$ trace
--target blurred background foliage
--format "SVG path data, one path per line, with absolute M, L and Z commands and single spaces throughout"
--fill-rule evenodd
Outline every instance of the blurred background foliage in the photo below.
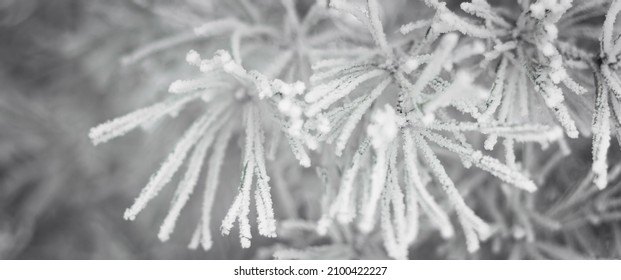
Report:
M 160 243 L 153 231 L 159 224 L 161 216 L 168 206 L 168 200 L 159 199 L 160 211 L 150 211 L 133 223 L 122 220 L 122 214 L 174 141 L 181 128 L 172 123 L 159 128 L 159 137 L 145 137 L 139 133 L 131 134 L 112 145 L 94 148 L 87 138 L 88 129 L 96 124 L 150 102 L 167 89 L 165 85 L 175 78 L 162 74 L 150 77 L 150 65 L 139 67 L 123 67 L 120 62 L 123 56 L 139 46 L 185 26 L 163 20 L 145 6 L 129 1 L 90 1 L 68 0 L 34 1 L 30 0 L 2 0 L 0 7 L 0 259 L 145 259 L 208 258 L 235 259 L 252 257 L 253 250 L 242 251 L 236 241 L 220 237 L 211 252 L 189 251 L 185 243 L 192 227 L 181 224 L 178 237 L 165 244 Z M 172 61 L 160 56 L 157 62 L 163 67 L 183 57 L 186 51 L 180 49 Z M 233 193 L 220 195 L 224 201 L 232 200 Z M 143 86 L 160 78 L 160 85 Z M 223 216 L 225 209 L 216 208 L 216 215 Z
M 176 233 L 170 241 L 162 244 L 156 237 L 157 228 L 167 210 L 170 193 L 160 196 L 133 224 L 122 219 L 123 212 L 167 153 L 188 120 L 181 116 L 150 131 L 158 137 L 149 137 L 144 133 L 132 133 L 110 144 L 95 148 L 88 140 L 87 134 L 90 127 L 150 103 L 166 92 L 168 84 L 192 69 L 186 68 L 183 58 L 190 47 L 178 48 L 158 54 L 155 58 L 130 65 L 123 65 L 123 57 L 145 44 L 178 32 L 185 32 L 218 12 L 209 1 L 190 1 L 0 0 L 0 259 L 234 259 L 269 258 L 280 248 L 299 248 L 327 244 L 335 245 L 316 253 L 317 257 L 340 258 L 385 258 L 377 235 L 358 241 L 345 228 L 340 239 L 318 236 L 303 223 L 284 223 L 276 240 L 258 239 L 250 250 L 241 250 L 235 233 L 228 237 L 214 236 L 214 247 L 208 252 L 187 250 L 187 243 L 199 214 L 197 203 L 191 203 L 180 221 Z M 410 258 L 616 258 L 621 257 L 620 195 L 621 185 L 618 142 L 613 144 L 610 161 L 617 173 L 608 189 L 601 194 L 581 185 L 590 168 L 590 142 L 584 139 L 570 142 L 573 154 L 550 165 L 545 165 L 558 151 L 533 151 L 541 154 L 532 160 L 528 168 L 534 175 L 546 171 L 537 182 L 544 187 L 533 197 L 525 199 L 536 212 L 515 208 L 496 190 L 498 182 L 478 177 L 468 170 L 454 176 L 458 182 L 474 181 L 465 185 L 482 185 L 469 193 L 469 202 L 485 219 L 500 223 L 504 220 L 518 219 L 521 214 L 530 213 L 539 242 L 527 242 L 514 231 L 496 235 L 475 255 L 468 255 L 459 236 L 446 242 L 432 231 L 424 231 L 411 249 Z M 318 219 L 321 184 L 313 170 L 280 168 L 285 171 L 274 179 L 286 181 L 290 197 L 275 198 L 275 206 L 280 219 Z M 214 210 L 214 221 L 220 221 L 236 191 L 236 185 L 239 148 L 235 148 L 232 159 L 225 164 L 222 184 Z M 386 29 L 397 29 L 399 21 L 396 16 Z M 304 10 L 311 1 L 302 1 L 298 8 Z M 401 15 L 411 19 L 415 14 Z

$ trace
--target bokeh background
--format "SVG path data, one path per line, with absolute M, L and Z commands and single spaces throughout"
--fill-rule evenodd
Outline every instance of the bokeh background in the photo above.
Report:
M 13 0 L 0 0 L 0 259 L 244 259 L 269 257 L 268 253 L 258 250 L 279 240 L 256 239 L 252 249 L 242 250 L 235 232 L 226 238 L 214 232 L 214 246 L 210 252 L 188 250 L 187 245 L 198 218 L 197 203 L 193 203 L 183 212 L 172 239 L 164 244 L 159 241 L 156 233 L 167 210 L 172 189 L 160 196 L 133 223 L 123 220 L 122 215 L 170 149 L 188 121 L 182 116 L 146 132 L 134 132 L 101 146 L 93 147 L 87 136 L 90 127 L 153 102 L 166 93 L 168 84 L 192 69 L 186 67 L 183 59 L 189 47 L 175 49 L 159 54 L 155 58 L 129 65 L 122 60 L 134 50 L 157 39 L 180 32 L 186 32 L 206 18 L 214 17 L 209 1 L 179 1 Z M 288 218 L 308 218 L 317 211 L 311 208 L 319 199 L 318 181 L 313 171 L 292 169 L 284 179 L 292 197 L 276 198 L 278 216 Z M 573 157 L 558 162 L 546 183 L 549 187 L 544 189 L 538 202 L 545 205 L 563 194 L 556 186 L 574 185 L 584 177 L 590 167 L 590 140 L 572 141 Z M 612 226 L 589 226 L 583 235 L 585 244 L 592 250 L 584 256 L 595 258 L 617 258 L 620 252 L 614 250 L 621 239 L 611 227 L 619 226 L 616 221 Z M 215 228 L 232 201 L 238 180 L 239 148 L 233 148 L 229 153 L 214 210 Z M 448 254 L 461 240 L 446 244 L 436 236 L 425 236 L 426 241 L 416 245 L 411 258 L 466 257 Z M 611 163 L 619 160 L 618 145 L 612 145 Z M 476 199 L 492 201 L 497 198 L 481 195 Z
M 169 195 L 157 201 L 133 223 L 122 220 L 122 214 L 167 153 L 183 128 L 179 123 L 168 123 L 155 133 L 158 137 L 146 137 L 145 133 L 132 133 L 109 145 L 94 148 L 87 137 L 89 128 L 108 119 L 127 113 L 156 99 L 164 93 L 173 77 L 151 74 L 170 63 L 170 57 L 182 60 L 186 49 L 161 57 L 150 64 L 126 67 L 120 62 L 124 55 L 154 39 L 187 27 L 188 23 L 160 17 L 148 4 L 130 1 L 35 0 L 1 0 L 0 5 L 0 259 L 182 259 L 205 258 L 236 259 L 253 257 L 254 250 L 241 250 L 235 235 L 225 238 L 216 234 L 214 248 L 209 252 L 187 250 L 187 242 L 198 217 L 195 211 L 186 211 L 172 240 L 166 243 L 157 241 L 156 232 L 168 206 Z M 223 187 L 220 196 L 226 205 L 232 200 L 233 193 Z M 227 208 L 223 205 L 214 209 L 215 216 L 222 217 Z M 224 183 L 232 183 L 233 174 L 224 173 Z

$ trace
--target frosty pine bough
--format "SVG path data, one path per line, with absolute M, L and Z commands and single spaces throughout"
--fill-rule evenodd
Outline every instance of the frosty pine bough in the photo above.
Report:
M 491 4 L 484 0 L 449 4 L 436 0 L 414 1 L 240 1 L 213 1 L 220 15 L 195 28 L 193 35 L 174 36 L 148 45 L 127 57 L 128 64 L 201 40 L 220 49 L 210 54 L 197 49 L 187 51 L 186 62 L 197 70 L 195 76 L 182 78 L 170 84 L 168 98 L 93 128 L 89 134 L 95 145 L 183 112 L 189 104 L 201 103 L 202 111 L 180 138 L 179 142 L 124 215 L 132 221 L 162 189 L 171 183 L 173 176 L 187 164 L 158 235 L 163 242 L 169 239 L 180 213 L 194 192 L 203 192 L 202 213 L 189 247 L 209 249 L 213 244 L 211 215 L 217 188 L 234 188 L 219 184 L 220 172 L 229 146 L 239 143 L 242 150 L 237 194 L 220 225 L 220 232 L 228 235 L 237 223 L 242 248 L 251 246 L 254 223 L 261 236 L 295 235 L 305 231 L 329 241 L 321 243 L 299 241 L 297 246 L 276 245 L 273 255 L 280 258 L 357 258 L 386 256 L 399 259 L 409 258 L 413 246 L 431 238 L 429 232 L 438 232 L 444 240 L 463 240 L 467 252 L 474 255 L 485 241 L 491 251 L 517 258 L 578 256 L 582 253 L 561 247 L 578 236 L 575 223 L 583 216 L 566 211 L 574 203 L 602 203 L 595 213 L 599 222 L 616 220 L 616 190 L 605 189 L 621 172 L 617 164 L 609 173 L 607 156 L 612 136 L 621 137 L 621 81 L 617 73 L 621 47 L 614 23 L 621 8 L 621 1 L 521 0 Z M 322 185 L 321 216 L 279 222 L 273 208 L 271 177 L 285 171 L 270 163 L 277 159 L 303 168 L 315 168 Z M 572 157 L 572 141 L 592 136 L 592 168 L 579 186 L 544 209 L 535 202 L 542 184 L 562 159 Z M 363 240 L 382 243 L 382 249 L 367 251 L 359 246 Z M 410 16 L 404 12 L 425 8 L 428 16 Z M 553 151 L 548 161 L 535 150 Z M 249 219 L 254 204 L 256 223 Z M 506 205 L 497 205 L 493 200 L 505 201 Z M 201 172 L 206 174 L 201 190 Z M 469 171 L 473 166 L 484 171 Z M 612 233 L 621 234 L 615 226 Z

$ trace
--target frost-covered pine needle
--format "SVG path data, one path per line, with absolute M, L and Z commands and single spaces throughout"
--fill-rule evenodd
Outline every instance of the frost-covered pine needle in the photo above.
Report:
M 137 214 L 144 209 L 149 201 L 154 198 L 165 185 L 170 182 L 173 176 L 182 164 L 191 148 L 196 144 L 203 135 L 204 131 L 218 119 L 226 108 L 226 106 L 217 106 L 213 110 L 209 110 L 205 115 L 198 120 L 186 131 L 184 135 L 175 147 L 173 151 L 162 165 L 157 173 L 152 176 L 146 186 L 144 187 L 132 206 L 125 211 L 124 218 L 128 220 L 134 220 Z

